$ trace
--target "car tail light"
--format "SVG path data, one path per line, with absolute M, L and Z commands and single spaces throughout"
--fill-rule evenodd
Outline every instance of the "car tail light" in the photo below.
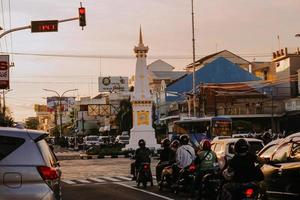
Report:
M 196 171 L 196 165 L 195 164 L 191 164 L 189 167 L 189 172 L 193 173 L 194 172 Z
M 254 189 L 250 188 L 246 189 L 244 193 L 247 198 L 252 197 L 254 193 Z
M 59 178 L 59 175 L 56 169 L 52 167 L 42 166 L 38 166 L 37 168 L 41 176 L 44 180 L 54 180 Z

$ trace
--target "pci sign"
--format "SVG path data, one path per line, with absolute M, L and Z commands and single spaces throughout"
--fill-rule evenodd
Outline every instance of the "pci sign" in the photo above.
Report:
M 0 55 L 0 89 L 9 89 L 9 55 Z
M 31 24 L 31 31 L 32 33 L 39 32 L 57 32 L 58 30 L 58 20 L 43 20 L 41 21 L 32 21 Z

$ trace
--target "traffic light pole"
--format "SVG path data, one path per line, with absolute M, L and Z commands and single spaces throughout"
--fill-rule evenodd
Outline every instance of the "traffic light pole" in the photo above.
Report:
M 11 29 L 6 31 L 1 34 L 0 35 L 0 39 L 4 36 L 12 32 L 14 32 L 27 29 L 31 29 L 31 25 L 27 25 L 29 26 L 24 26 Z M 77 20 L 80 18 L 78 17 L 72 17 L 74 18 L 62 19 L 63 20 L 58 20 L 58 23 L 61 23 L 71 21 Z

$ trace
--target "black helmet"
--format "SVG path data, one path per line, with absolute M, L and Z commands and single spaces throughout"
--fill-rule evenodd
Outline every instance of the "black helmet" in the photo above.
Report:
M 184 134 L 180 136 L 179 141 L 180 139 L 180 144 L 183 145 L 187 145 L 189 142 L 189 136 L 186 134 Z
M 146 143 L 144 139 L 140 139 L 138 142 L 139 147 L 145 147 L 146 145 Z
M 168 138 L 166 138 L 162 140 L 161 143 L 162 147 L 166 148 L 170 146 L 171 142 Z
M 239 140 L 235 142 L 234 149 L 235 153 L 238 154 L 244 154 L 248 152 L 249 150 L 249 143 L 244 139 L 239 139 Z
M 179 147 L 180 143 L 178 140 L 174 140 L 173 142 L 172 140 L 171 146 L 172 148 L 177 149 Z

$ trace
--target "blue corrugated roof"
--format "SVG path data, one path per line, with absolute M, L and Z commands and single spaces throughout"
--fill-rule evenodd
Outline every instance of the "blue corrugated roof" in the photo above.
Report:
M 196 81 L 196 85 L 199 85 L 201 83 L 226 83 L 243 82 L 260 80 L 259 78 L 246 71 L 239 66 L 222 57 L 221 57 L 204 66 L 195 72 Z M 188 75 L 171 84 L 166 88 L 167 93 L 166 101 L 173 101 L 178 100 L 183 98 L 175 95 L 171 96 L 167 94 L 176 93 L 182 94 L 192 91 L 192 74 L 188 74 Z

